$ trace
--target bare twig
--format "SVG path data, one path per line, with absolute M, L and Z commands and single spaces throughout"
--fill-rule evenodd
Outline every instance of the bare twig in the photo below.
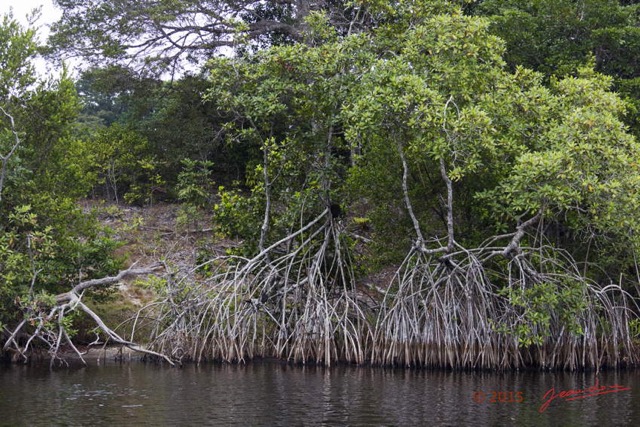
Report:
M 13 116 L 6 112 L 6 110 L 2 107 L 0 107 L 0 111 L 9 119 L 10 125 L 10 130 L 13 135 L 14 141 L 12 146 L 7 154 L 0 154 L 0 159 L 1 163 L 0 170 L 0 204 L 2 201 L 2 194 L 6 177 L 8 161 L 15 153 L 17 149 L 21 143 L 18 133 L 15 128 L 15 124 Z

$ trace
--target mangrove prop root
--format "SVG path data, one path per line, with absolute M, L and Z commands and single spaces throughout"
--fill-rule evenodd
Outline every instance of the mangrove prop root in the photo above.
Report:
M 632 308 L 637 309 L 630 296 L 617 285 L 612 284 L 603 288 L 583 277 L 569 255 L 551 246 L 536 248 L 522 247 L 513 243 L 523 237 L 518 231 L 505 247 L 483 247 L 470 250 L 461 249 L 439 258 L 414 249 L 396 273 L 390 292 L 386 296 L 376 323 L 372 361 L 377 364 L 386 365 L 503 369 L 535 366 L 546 369 L 566 369 L 571 370 L 639 363 L 629 328 Z M 547 293 L 525 298 L 526 292 L 536 292 L 547 288 Z
M 303 363 L 320 363 L 328 365 L 338 360 L 365 362 L 371 337 L 370 310 L 360 302 L 356 289 L 351 259 L 343 241 L 340 222 L 333 220 L 328 209 L 320 215 L 286 238 L 271 245 L 252 258 L 230 257 L 218 257 L 206 263 L 208 270 L 204 279 L 196 280 L 182 279 L 168 285 L 166 297 L 159 303 L 146 308 L 157 320 L 154 327 L 153 345 L 156 350 L 174 355 L 182 360 L 209 360 L 242 361 L 258 356 L 272 356 Z
M 628 327 L 635 303 L 618 285 L 612 284 L 604 288 L 582 276 L 575 262 L 568 254 L 549 245 L 530 247 L 522 245 L 526 228 L 537 223 L 537 216 L 523 223 L 512 233 L 490 239 L 478 248 L 466 249 L 454 242 L 455 248 L 429 251 L 414 245 L 387 288 L 379 288 L 379 299 L 372 304 L 356 286 L 351 260 L 345 247 L 340 226 L 325 213 L 291 235 L 270 246 L 253 258 L 217 257 L 202 265 L 209 269 L 203 278 L 195 279 L 193 275 L 168 284 L 166 297 L 144 308 L 146 318 L 155 317 L 152 345 L 155 351 L 170 355 L 177 360 L 242 362 L 255 357 L 270 356 L 301 363 L 319 363 L 327 366 L 337 361 L 401 366 L 504 369 L 535 366 L 547 369 L 576 369 L 637 364 L 638 360 Z M 550 301 L 539 304 L 528 294 L 545 290 Z M 539 310 L 549 315 L 541 320 L 534 317 Z M 277 250 L 283 246 L 290 248 L 283 254 Z
M 66 343 L 82 358 L 68 334 L 64 318 L 75 309 L 86 313 L 111 341 L 168 362 L 219 360 L 239 363 L 257 357 L 276 357 L 294 362 L 328 365 L 341 361 L 360 364 L 430 367 L 505 369 L 534 366 L 546 369 L 579 369 L 638 364 L 638 354 L 628 325 L 638 309 L 633 299 L 616 283 L 603 287 L 585 278 L 569 254 L 550 245 L 524 246 L 523 240 L 541 242 L 539 235 L 525 239 L 527 229 L 539 221 L 536 216 L 517 227 L 514 233 L 493 237 L 476 248 L 468 249 L 451 240 L 432 251 L 415 244 L 387 286 L 376 286 L 375 297 L 358 288 L 343 227 L 327 210 L 287 237 L 267 246 L 254 257 L 217 256 L 179 277 L 167 273 L 164 295 L 141 309 L 133 321 L 131 339 L 122 338 L 81 301 L 84 290 L 115 283 L 129 276 L 153 274 L 164 266 L 125 269 L 116 276 L 86 281 L 57 296 L 55 305 L 47 312 L 31 310 L 11 333 L 5 346 L 25 356 L 35 340 L 45 343 L 56 360 L 62 343 Z M 135 343 L 134 336 L 142 321 L 149 323 L 150 341 L 146 349 Z M 26 341 L 16 338 L 28 330 Z

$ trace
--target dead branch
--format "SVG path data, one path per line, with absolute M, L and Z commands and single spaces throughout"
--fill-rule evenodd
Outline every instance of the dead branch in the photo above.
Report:
M 2 194 L 8 161 L 12 157 L 19 146 L 21 142 L 17 132 L 15 128 L 15 124 L 14 119 L 3 107 L 0 107 L 0 111 L 9 119 L 10 125 L 10 130 L 14 137 L 14 142 L 11 148 L 8 153 L 4 155 L 0 153 L 0 159 L 1 163 L 0 170 L 0 203 L 2 200 Z
M 111 285 L 129 277 L 152 274 L 165 269 L 164 264 L 156 264 L 149 267 L 141 268 L 131 267 L 125 270 L 120 271 L 118 275 L 84 281 L 76 285 L 69 291 L 55 296 L 55 304 L 48 313 L 30 308 L 26 309 L 24 318 L 11 334 L 5 344 L 3 349 L 13 348 L 27 361 L 29 347 L 32 341 L 36 338 L 48 345 L 52 365 L 56 359 L 62 360 L 59 356 L 60 347 L 63 340 L 73 349 L 83 363 L 86 364 L 80 352 L 72 341 L 65 324 L 66 315 L 76 310 L 86 313 L 106 335 L 112 341 L 138 352 L 162 358 L 172 365 L 174 364 L 172 360 L 164 354 L 146 349 L 137 343 L 124 339 L 109 327 L 105 323 L 95 312 L 82 302 L 82 296 L 87 289 Z M 25 345 L 21 346 L 16 338 L 21 331 L 30 325 L 36 326 L 34 330 L 30 333 Z
M 79 283 L 78 285 L 74 286 L 71 291 L 56 296 L 56 301 L 60 304 L 71 300 L 72 298 L 71 294 L 77 295 L 89 288 L 114 284 L 128 277 L 151 274 L 163 269 L 164 269 L 164 265 L 159 263 L 149 267 L 143 268 L 133 268 L 133 266 L 125 270 L 120 271 L 117 275 L 98 279 L 93 279 Z
M 518 255 L 521 251 L 520 242 L 525 235 L 528 228 L 539 221 L 541 217 L 540 212 L 528 220 L 521 224 L 517 226 L 516 231 L 508 245 L 504 249 L 501 253 L 505 258 L 511 258 L 514 254 Z

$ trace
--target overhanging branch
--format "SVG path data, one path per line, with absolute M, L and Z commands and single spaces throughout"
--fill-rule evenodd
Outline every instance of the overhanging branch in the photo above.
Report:
M 68 292 L 56 295 L 54 307 L 47 313 L 42 309 L 35 311 L 31 308 L 25 311 L 25 317 L 11 333 L 3 349 L 13 348 L 26 360 L 30 344 L 36 338 L 48 345 L 52 360 L 58 358 L 59 349 L 63 338 L 78 355 L 83 363 L 82 355 L 71 340 L 64 321 L 67 314 L 78 309 L 87 314 L 106 335 L 112 341 L 138 352 L 162 358 L 172 365 L 174 364 L 170 358 L 163 354 L 149 350 L 134 342 L 125 340 L 112 329 L 92 310 L 82 302 L 82 297 L 85 290 L 114 284 L 128 277 L 153 274 L 165 268 L 164 264 L 156 264 L 145 268 L 137 268 L 131 267 L 125 270 L 120 271 L 118 275 L 84 281 L 76 285 Z M 20 345 L 17 338 L 22 330 L 30 325 L 35 326 L 35 330 L 29 334 L 29 337 L 24 345 Z

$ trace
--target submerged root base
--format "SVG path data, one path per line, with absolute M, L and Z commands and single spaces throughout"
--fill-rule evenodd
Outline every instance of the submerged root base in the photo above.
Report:
M 376 364 L 464 369 L 509 369 L 531 367 L 574 370 L 637 365 L 638 357 L 629 329 L 631 299 L 620 287 L 611 285 L 603 289 L 580 275 L 569 256 L 555 249 L 546 247 L 531 251 L 526 250 L 509 260 L 499 258 L 500 252 L 486 249 L 464 250 L 448 255 L 445 261 L 416 252 L 409 255 L 394 278 L 395 295 L 388 294 L 377 322 L 372 361 Z M 547 299 L 544 304 L 518 297 L 544 286 L 560 296 L 547 294 L 539 297 Z M 571 301 L 562 301 L 564 293 L 585 305 L 570 306 Z

